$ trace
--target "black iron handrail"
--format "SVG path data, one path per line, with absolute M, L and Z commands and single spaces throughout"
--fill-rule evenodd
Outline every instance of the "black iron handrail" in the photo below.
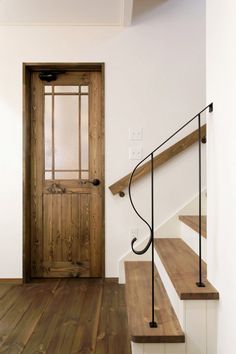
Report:
M 158 150 L 170 140 L 195 119 L 198 118 L 198 136 L 199 156 L 198 160 L 199 166 L 199 278 L 197 283 L 195 284 L 199 287 L 205 287 L 205 286 L 202 280 L 202 260 L 201 237 L 201 231 L 202 227 L 201 220 L 201 209 L 202 205 L 201 200 L 201 114 L 207 110 L 211 113 L 213 110 L 213 103 L 211 103 L 203 109 L 197 114 L 188 121 L 157 147 L 138 163 L 131 174 L 128 189 L 130 202 L 135 212 L 142 221 L 146 224 L 150 231 L 150 236 L 148 241 L 145 247 L 141 250 L 135 250 L 134 245 L 138 238 L 133 238 L 131 242 L 131 247 L 133 252 L 138 255 L 141 255 L 147 252 L 151 245 L 152 247 L 152 307 L 152 318 L 149 324 L 151 328 L 157 327 L 157 322 L 155 321 L 154 306 L 154 289 L 155 291 L 154 282 L 154 229 L 155 231 L 154 222 L 154 165 L 153 161 L 154 157 L 154 153 Z M 151 159 L 151 224 L 139 213 L 134 204 L 131 193 L 132 180 L 135 173 L 138 167 L 149 158 Z

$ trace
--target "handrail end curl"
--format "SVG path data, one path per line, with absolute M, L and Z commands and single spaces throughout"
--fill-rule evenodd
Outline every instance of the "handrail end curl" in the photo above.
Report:
M 138 240 L 136 239 L 138 238 L 134 237 L 131 242 L 131 247 L 133 252 L 137 255 L 141 255 L 145 253 L 146 253 L 150 246 L 152 242 L 152 238 L 151 236 L 147 244 L 144 248 L 145 249 L 143 249 L 139 251 L 134 249 L 134 243 Z

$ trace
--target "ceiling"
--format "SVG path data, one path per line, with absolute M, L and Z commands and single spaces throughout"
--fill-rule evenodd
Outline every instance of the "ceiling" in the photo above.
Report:
M 116 26 L 129 25 L 131 22 L 132 14 L 133 0 L 0 0 L 0 25 L 111 25 Z

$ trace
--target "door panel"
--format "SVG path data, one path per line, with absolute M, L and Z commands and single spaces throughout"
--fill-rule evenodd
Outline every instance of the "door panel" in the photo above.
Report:
M 90 241 L 89 237 L 90 233 L 89 223 L 90 207 L 90 194 L 68 194 L 44 194 L 43 207 L 44 213 L 43 217 L 44 221 L 44 228 L 43 232 L 44 238 L 44 277 L 66 276 L 84 276 L 88 277 L 90 274 Z
M 104 182 L 103 124 L 102 107 L 102 81 L 100 72 L 92 72 L 80 73 L 72 72 L 59 75 L 57 80 L 50 83 L 44 82 L 39 79 L 38 73 L 34 72 L 32 76 L 32 182 L 32 211 L 31 242 L 31 277 L 99 277 L 103 275 L 104 252 L 103 247 L 103 226 L 104 210 L 103 206 Z M 93 179 L 99 179 L 100 185 L 91 184 Z

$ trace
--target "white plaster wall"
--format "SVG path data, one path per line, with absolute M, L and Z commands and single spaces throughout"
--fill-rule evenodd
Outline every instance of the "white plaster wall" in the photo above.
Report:
M 0 163 L 1 169 L 0 180 L 1 186 L 0 211 L 0 277 L 21 277 L 22 273 L 22 96 L 22 62 L 105 62 L 106 90 L 105 94 L 106 138 L 106 183 L 107 187 L 117 179 L 130 171 L 136 162 L 128 160 L 128 148 L 132 145 L 128 140 L 128 127 L 143 127 L 143 154 L 147 153 L 205 105 L 204 0 L 180 0 L 135 0 L 133 25 L 129 28 L 115 27 L 42 27 L 36 26 L 0 27 L 0 97 L 1 137 Z M 197 192 L 197 149 L 194 147 L 159 170 L 156 183 L 159 200 L 156 221 L 158 225 L 171 215 Z M 106 276 L 118 276 L 118 260 L 130 247 L 129 231 L 131 227 L 140 227 L 139 236 L 146 236 L 147 230 L 140 226 L 128 203 L 128 199 L 115 196 L 106 188 Z M 147 192 L 149 188 L 147 181 L 136 184 L 133 191 L 138 193 L 138 197 L 141 208 L 147 213 Z M 183 135 L 196 128 L 196 123 L 184 131 Z
M 214 101 L 214 112 L 208 123 L 208 185 L 207 189 L 208 209 L 208 269 L 209 279 L 219 291 L 220 297 L 218 320 L 218 344 L 217 354 L 236 354 L 234 319 L 236 315 L 235 299 L 236 295 L 236 258 L 235 254 L 236 246 L 235 230 L 236 226 L 235 210 L 236 202 L 236 190 L 235 186 L 236 176 L 236 141 L 235 134 L 236 130 L 235 107 L 236 83 L 236 23 L 235 19 L 236 9 L 236 2 L 232 0 L 207 0 L 207 98 Z

